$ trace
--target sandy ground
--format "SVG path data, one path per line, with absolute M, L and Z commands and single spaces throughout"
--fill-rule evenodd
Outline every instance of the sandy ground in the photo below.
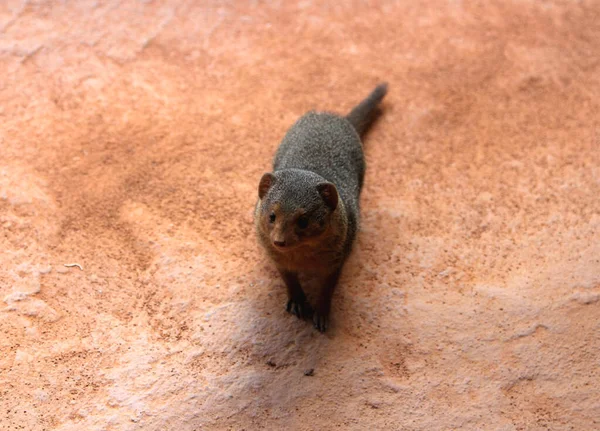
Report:
M 419 430 L 600 430 L 600 2 L 504 1 L 474 3 L 457 1 L 355 2 L 334 6 L 310 2 L 158 2 L 47 2 L 7 0 L 0 4 L 0 371 L 0 429 L 9 430 Z M 303 113 L 312 108 L 345 112 L 383 79 L 391 83 L 383 116 L 366 138 L 367 176 L 362 201 L 364 223 L 334 299 L 333 327 L 325 336 L 284 311 L 285 294 L 282 283 L 255 243 L 251 214 L 258 182 L 286 129 Z

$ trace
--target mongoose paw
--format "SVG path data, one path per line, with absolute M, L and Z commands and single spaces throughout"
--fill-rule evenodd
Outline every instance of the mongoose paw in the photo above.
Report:
M 324 333 L 327 329 L 329 325 L 329 318 L 328 314 L 316 312 L 313 315 L 313 321 L 314 327 L 322 333 Z
M 308 302 L 304 299 L 290 299 L 287 304 L 286 309 L 289 313 L 296 315 L 298 318 L 303 319 L 308 318 L 312 316 L 313 312 L 312 308 Z

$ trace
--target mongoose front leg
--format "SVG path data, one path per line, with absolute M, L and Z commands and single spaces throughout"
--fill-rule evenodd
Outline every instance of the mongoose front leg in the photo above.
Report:
M 288 300 L 286 310 L 301 319 L 307 318 L 311 316 L 313 311 L 309 303 L 308 302 L 304 292 L 301 287 L 296 273 L 280 270 L 280 273 L 286 285 L 288 294 Z
M 332 297 L 335 287 L 336 286 L 342 269 L 340 268 L 325 278 L 322 289 L 313 317 L 313 321 L 315 328 L 324 333 L 327 329 L 329 324 L 329 317 Z

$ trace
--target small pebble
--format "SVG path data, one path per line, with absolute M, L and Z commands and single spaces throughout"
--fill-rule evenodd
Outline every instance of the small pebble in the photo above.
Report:
M 304 373 L 305 376 L 313 376 L 314 374 L 314 369 L 310 368 L 312 369 L 305 370 Z

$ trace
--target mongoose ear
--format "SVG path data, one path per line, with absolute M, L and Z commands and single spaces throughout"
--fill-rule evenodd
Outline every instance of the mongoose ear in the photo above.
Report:
M 338 204 L 338 193 L 336 188 L 334 184 L 328 183 L 321 183 L 316 187 L 319 193 L 327 205 L 332 211 L 335 210 Z
M 259 184 L 258 190 L 259 198 L 262 199 L 274 183 L 275 182 L 275 178 L 273 174 L 271 173 L 265 173 L 262 177 Z

